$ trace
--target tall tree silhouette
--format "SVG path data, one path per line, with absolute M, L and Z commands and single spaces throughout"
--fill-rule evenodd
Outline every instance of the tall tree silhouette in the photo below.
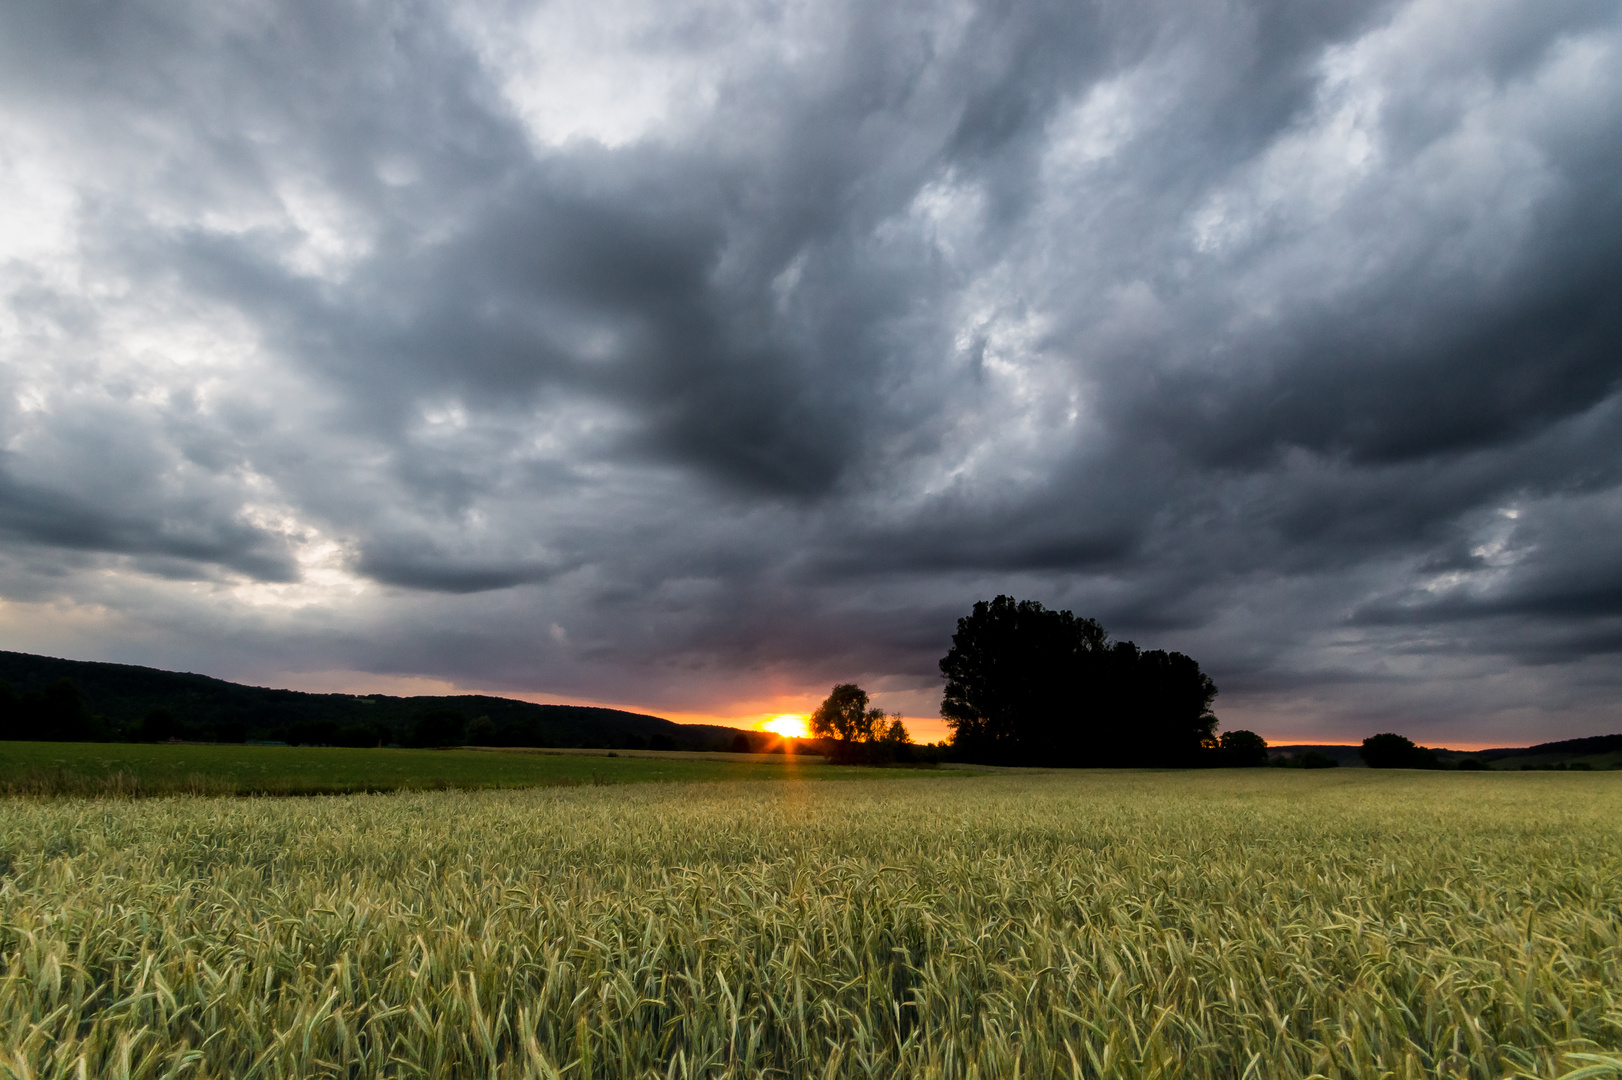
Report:
M 1000 597 L 976 603 L 970 615 L 959 619 L 951 650 L 939 664 L 946 682 L 941 711 L 953 733 L 953 746 L 965 759 L 991 762 L 1102 766 L 1214 762 L 1216 718 L 1210 708 L 1218 690 L 1192 659 L 1178 652 L 1142 651 L 1132 642 L 1112 642 L 1098 621 L 1075 617 L 1070 611 L 1048 609 L 1038 602 Z
M 1070 712 L 1073 706 L 1072 684 L 1083 657 L 1105 652 L 1108 639 L 1101 625 L 1090 619 L 1076 619 L 1070 612 L 1049 610 L 1040 603 L 999 596 L 992 601 L 976 603 L 970 616 L 959 619 L 951 651 L 939 664 L 946 683 L 941 712 L 953 733 L 953 744 L 968 757 L 989 761 L 1028 759 L 1054 740 L 1037 717 L 1053 718 Z

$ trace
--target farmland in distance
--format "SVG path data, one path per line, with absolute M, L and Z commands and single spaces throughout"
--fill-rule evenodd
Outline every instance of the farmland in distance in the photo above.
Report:
M 285 799 L 6 800 L 0 803 L 0 1065 L 18 1076 L 446 1077 L 839 1076 L 1358 1077 L 1611 1075 L 1622 1071 L 1622 786 L 1614 774 L 1236 770 L 1189 773 L 1093 772 L 988 775 L 941 782 L 662 784 Z

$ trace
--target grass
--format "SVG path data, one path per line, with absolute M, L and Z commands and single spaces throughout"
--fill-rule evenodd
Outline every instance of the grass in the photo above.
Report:
M 789 782 L 411 793 L 299 799 L 0 800 L 0 1072 L 19 1077 L 1038 1077 L 1622 1077 L 1622 785 L 1614 773 L 1221 772 L 996 774 L 931 785 L 880 779 L 838 785 Z
M 819 757 L 786 759 L 783 755 L 693 755 L 676 752 L 515 753 L 460 749 L 435 751 L 227 745 L 0 742 L 0 794 L 145 796 L 169 794 L 333 794 L 411 789 L 490 788 L 660 782 L 696 782 L 750 779 L 849 779 L 870 775 L 868 770 L 825 765 Z M 902 775 L 927 775 L 912 769 Z

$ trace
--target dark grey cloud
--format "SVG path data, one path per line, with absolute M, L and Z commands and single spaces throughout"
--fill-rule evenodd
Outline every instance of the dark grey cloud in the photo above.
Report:
M 26 484 L 0 474 L 0 528 L 15 542 L 68 550 L 103 551 L 162 556 L 185 563 L 218 564 L 265 581 L 291 581 L 295 571 L 277 539 L 246 524 L 225 519 L 219 508 L 202 502 L 170 502 L 159 514 L 123 513 L 55 489 Z
M 1041 3 L 441 3 L 236 6 L 175 1 L 137 6 L 13 3 L 0 27 L 0 192 L 15 212 L 0 233 L 0 595 L 11 602 L 6 644 L 265 678 L 348 670 L 691 711 L 738 710 L 860 676 L 910 712 L 928 711 L 952 621 L 976 599 L 1012 591 L 1097 616 L 1120 635 L 1195 653 L 1220 682 L 1226 719 L 1288 736 L 1350 737 L 1379 722 L 1439 741 L 1585 734 L 1617 727 L 1622 475 L 1622 17 L 1604 2 Z

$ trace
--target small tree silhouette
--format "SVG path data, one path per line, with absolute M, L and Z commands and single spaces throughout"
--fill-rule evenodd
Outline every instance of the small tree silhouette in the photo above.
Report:
M 1242 729 L 1222 733 L 1219 742 L 1223 764 L 1232 767 L 1250 767 L 1266 765 L 1268 760 L 1266 740 L 1252 731 Z
M 883 710 L 869 707 L 869 696 L 857 684 L 838 684 L 811 715 L 810 728 L 814 735 L 831 738 L 846 744 L 871 740 L 874 734 L 875 725 L 884 719 Z
M 1438 768 L 1440 764 L 1433 750 L 1415 745 L 1410 739 L 1395 733 L 1381 733 L 1364 739 L 1358 753 L 1369 768 L 1408 768 L 1431 769 Z

